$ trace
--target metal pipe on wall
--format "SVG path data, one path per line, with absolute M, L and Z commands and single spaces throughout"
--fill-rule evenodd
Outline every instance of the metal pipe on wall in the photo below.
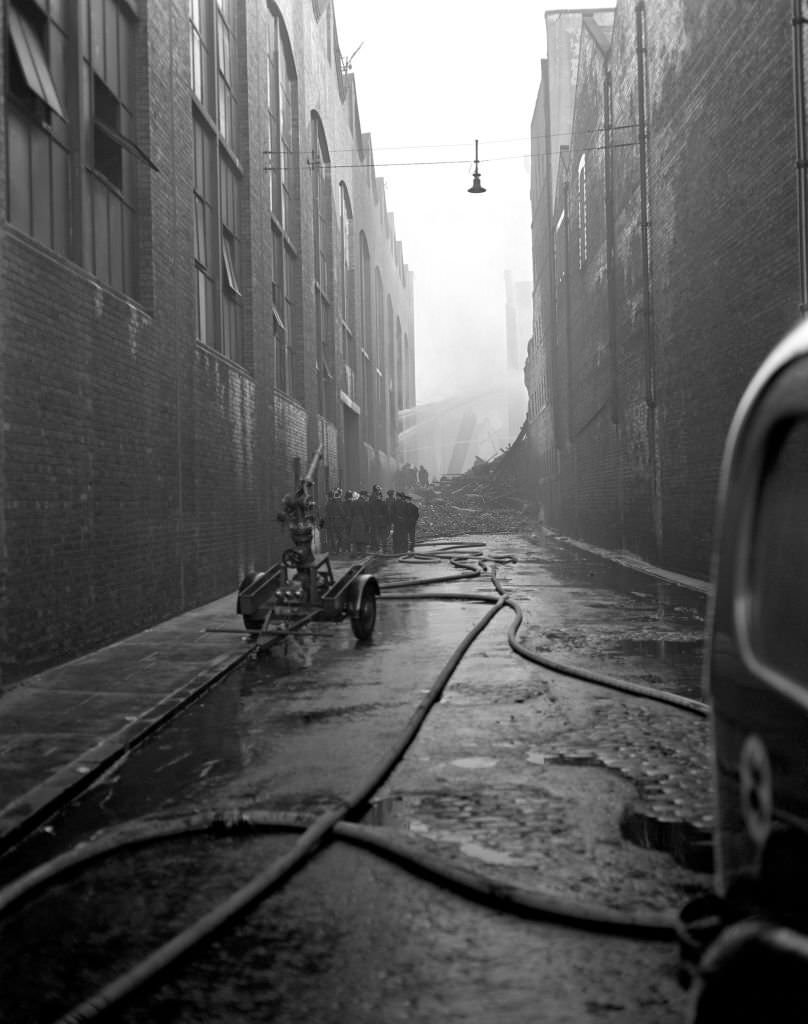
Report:
M 806 119 L 804 40 L 805 25 L 808 21 L 803 12 L 803 0 L 793 0 L 793 72 L 798 215 L 800 294 L 799 310 L 803 316 L 808 310 L 808 233 L 806 229 L 806 215 L 808 211 L 808 146 L 806 142 Z
M 646 412 L 648 439 L 649 482 L 654 543 L 656 550 L 651 554 L 655 557 L 659 557 L 662 541 L 661 485 L 657 430 L 656 373 L 656 357 L 652 297 L 652 261 L 650 239 L 650 216 L 648 150 L 646 15 L 645 3 L 641 0 L 635 6 L 636 26 L 636 46 L 639 132 L 641 227 L 643 273 L 643 308 L 645 324 Z

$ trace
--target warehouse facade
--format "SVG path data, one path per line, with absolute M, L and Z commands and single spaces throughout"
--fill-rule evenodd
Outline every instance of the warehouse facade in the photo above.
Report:
M 362 132 L 354 83 L 340 55 L 333 9 L 326 0 L 5 0 L 0 9 L 6 45 L 0 135 L 0 264 L 2 411 L 4 429 L 0 438 L 0 664 L 7 680 L 136 630 L 235 589 L 245 570 L 269 564 L 287 543 L 275 513 L 319 444 L 324 452 L 317 488 L 387 483 L 396 472 L 396 413 L 414 404 L 413 281 L 375 170 L 370 137 Z
M 800 139 L 798 96 L 806 86 L 794 73 L 793 54 L 802 49 L 804 28 L 789 0 L 769 5 L 735 4 L 727 0 L 620 0 L 613 9 L 556 11 L 546 16 L 548 48 L 533 120 L 532 192 L 535 320 L 525 372 L 534 483 L 550 527 L 608 548 L 627 550 L 671 569 L 706 577 L 709 571 L 721 454 L 731 416 L 748 380 L 767 353 L 797 320 L 805 303 L 804 214 L 798 211 L 801 157 L 795 174 L 795 139 Z

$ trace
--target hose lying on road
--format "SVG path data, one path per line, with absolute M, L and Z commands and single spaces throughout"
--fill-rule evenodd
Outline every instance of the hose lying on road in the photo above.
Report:
M 431 707 L 439 700 L 448 681 L 476 637 L 506 605 L 517 614 L 509 633 L 509 642 L 516 653 L 553 670 L 698 713 L 699 702 L 661 691 L 562 666 L 527 650 L 514 639 L 523 617 L 518 604 L 505 594 L 495 575 L 497 563 L 513 559 L 484 558 L 475 551 L 480 565 L 471 567 L 469 552 L 450 558 L 461 575 L 423 580 L 423 584 L 475 577 L 488 570 L 499 597 L 476 594 L 389 594 L 388 599 L 441 599 L 481 601 L 492 606 L 459 644 L 410 719 L 392 750 L 353 794 L 313 820 L 290 820 L 254 813 L 250 815 L 209 816 L 178 823 L 143 825 L 122 836 L 118 831 L 103 841 L 82 847 L 38 868 L 0 892 L 0 913 L 62 873 L 121 849 L 182 834 L 284 827 L 301 833 L 291 850 L 264 869 L 231 896 L 60 1019 L 59 1024 L 76 1024 L 101 1018 L 163 974 L 240 915 L 284 883 L 335 836 L 379 852 L 470 897 L 511 912 L 553 920 L 583 928 L 634 937 L 670 940 L 675 934 L 672 915 L 622 915 L 606 908 L 588 909 L 573 902 L 507 885 L 446 863 L 423 851 L 415 852 L 406 844 L 374 828 L 354 824 L 367 808 L 371 797 L 389 776 L 414 739 Z M 442 557 L 459 545 L 442 545 Z M 386 590 L 411 583 L 386 585 Z
M 523 658 L 550 670 L 590 683 L 608 688 L 634 696 L 662 703 L 703 717 L 708 715 L 708 706 L 703 702 L 664 690 L 593 672 L 584 668 L 567 665 L 528 649 L 517 641 L 516 635 L 523 621 L 523 614 L 517 602 L 507 597 L 505 602 L 516 614 L 508 633 L 508 640 L 512 649 Z M 493 602 L 496 598 L 471 592 L 457 593 L 422 594 L 411 592 L 388 594 L 383 592 L 379 598 L 389 600 L 453 600 L 471 602 Z
M 501 596 L 461 641 L 418 706 L 392 749 L 350 796 L 322 814 L 306 827 L 291 850 L 261 871 L 246 884 L 213 909 L 65 1015 L 57 1024 L 77 1024 L 106 1016 L 147 984 L 151 983 L 255 904 L 279 887 L 304 865 L 330 838 L 337 823 L 363 814 L 373 793 L 381 786 L 411 744 L 430 709 L 438 700 L 465 653 L 476 638 L 505 605 L 507 598 Z
M 542 919 L 591 931 L 639 939 L 668 941 L 676 936 L 674 915 L 663 913 L 628 914 L 559 897 L 492 879 L 482 873 L 459 867 L 413 845 L 384 828 L 341 821 L 333 825 L 334 836 L 338 839 L 374 852 L 421 876 L 495 909 L 525 917 Z M 145 819 L 122 826 L 95 840 L 87 842 L 31 871 L 0 891 L 0 917 L 33 896 L 39 890 L 84 867 L 118 853 L 177 838 L 205 834 L 215 837 L 252 836 L 268 832 L 303 832 L 312 824 L 309 817 L 279 812 L 228 810 L 173 819 Z

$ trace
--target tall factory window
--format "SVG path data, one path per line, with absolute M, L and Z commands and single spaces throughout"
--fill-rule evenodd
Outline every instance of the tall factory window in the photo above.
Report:
M 211 73 L 212 64 L 210 51 L 213 35 L 213 30 L 210 22 L 212 11 L 208 0 L 190 0 L 191 50 L 192 89 L 195 97 L 199 103 L 210 115 L 214 117 L 213 92 L 211 84 Z
M 279 16 L 270 11 L 267 32 L 267 68 L 268 154 L 270 201 L 273 247 L 273 331 L 275 354 L 275 386 L 288 393 L 297 393 L 293 371 L 292 355 L 296 342 L 296 323 L 294 298 L 299 270 L 296 242 L 299 222 L 297 157 L 295 112 L 297 108 L 296 81 L 283 25 Z
M 196 292 L 196 339 L 202 343 L 213 347 L 216 333 L 216 264 L 215 223 L 216 213 L 215 190 L 215 143 L 213 135 L 201 118 L 195 117 L 194 122 L 194 233 Z
M 395 370 L 396 404 L 396 412 L 404 407 L 403 396 L 403 373 L 402 332 L 400 320 L 397 318 L 396 326 L 395 349 Z
M 333 379 L 332 367 L 334 363 L 333 317 L 331 304 L 333 271 L 331 210 L 332 206 L 330 161 L 320 120 L 314 115 L 312 121 L 312 166 L 313 200 L 314 249 L 316 255 L 314 288 L 316 313 L 317 358 L 321 391 L 321 414 L 331 419 L 335 418 L 335 412 L 329 400 L 333 391 L 328 385 Z
M 383 370 L 386 376 L 392 376 L 394 367 L 393 360 L 394 338 L 394 314 L 392 300 L 388 294 L 386 306 L 387 314 L 387 321 L 385 335 L 385 344 Z
M 100 278 L 119 290 L 132 295 L 135 287 L 135 162 L 137 147 L 131 142 L 134 132 L 134 88 L 131 56 L 134 48 L 134 24 L 127 9 L 116 0 L 89 3 L 89 31 L 82 67 L 82 78 L 86 83 L 93 117 L 92 158 L 86 181 L 92 226 L 84 236 L 85 264 Z
M 388 376 L 389 382 L 388 398 L 389 402 L 389 423 L 391 450 L 395 452 L 397 432 L 397 414 L 401 406 L 401 385 L 400 370 L 402 339 L 402 331 L 400 318 L 396 316 L 395 336 L 393 342 L 393 352 Z
M 374 297 L 375 323 L 374 342 L 372 354 L 375 366 L 379 369 L 382 364 L 384 340 L 385 321 L 384 290 L 382 277 L 380 269 L 376 267 L 374 277 Z
M 361 231 L 360 236 L 360 289 L 361 343 L 364 353 L 368 356 L 371 346 L 371 285 L 369 248 L 365 234 Z
M 10 222 L 57 252 L 68 255 L 69 138 L 66 114 L 68 33 L 67 15 L 62 5 L 28 2 L 14 0 L 8 7 L 7 139 L 8 155 L 8 217 Z
M 242 298 L 240 282 L 239 201 L 242 174 L 237 152 L 237 103 L 233 84 L 237 65 L 236 4 L 231 0 L 190 0 L 189 9 L 194 128 L 194 251 L 196 275 L 196 339 L 237 363 L 245 364 L 242 334 Z
M 370 254 L 365 232 L 360 232 L 360 312 L 362 367 L 361 378 L 363 422 L 363 437 L 369 444 L 372 440 L 372 379 L 370 355 L 372 326 L 372 304 Z
M 133 296 L 136 292 L 136 172 L 138 159 L 154 166 L 135 141 L 135 91 L 133 71 L 137 23 L 129 0 L 75 0 L 70 5 L 58 0 L 11 0 L 7 9 L 8 46 L 7 107 L 9 188 L 8 215 L 10 222 L 50 248 L 83 265 L 110 286 Z
M 219 124 L 221 136 L 231 149 L 236 149 L 237 123 L 237 105 L 234 87 L 234 76 L 236 60 L 235 13 L 235 0 L 217 0 L 216 16 L 217 20 L 217 88 Z
M 410 345 L 408 336 L 405 332 L 404 337 L 403 357 L 404 359 L 404 370 L 403 377 L 404 381 L 403 396 L 403 403 L 402 408 L 408 408 L 414 404 L 414 383 L 411 378 Z
M 588 234 L 588 217 L 586 187 L 586 153 L 581 155 L 578 166 L 577 183 L 578 227 L 579 249 L 579 269 L 582 269 L 588 258 L 589 239 Z
M 352 253 L 353 245 L 353 223 L 350 202 L 345 182 L 340 182 L 340 294 L 339 298 L 344 368 L 344 391 L 353 401 L 357 400 L 356 385 L 357 363 L 356 340 L 354 336 L 354 310 Z

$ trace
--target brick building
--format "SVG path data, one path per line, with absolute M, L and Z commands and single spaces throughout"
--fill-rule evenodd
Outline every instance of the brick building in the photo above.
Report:
M 0 113 L 0 412 L 0 666 L 8 679 L 146 626 L 234 589 L 245 570 L 274 560 L 287 541 L 274 518 L 282 497 L 319 443 L 325 453 L 319 488 L 387 483 L 396 471 L 396 413 L 414 404 L 413 285 L 374 164 L 370 136 L 362 131 L 353 79 L 343 64 L 330 0 L 2 0 L 4 88 Z
M 800 179 L 795 172 L 795 140 L 800 144 L 804 83 L 794 73 L 794 53 L 801 53 L 803 25 L 792 26 L 793 2 L 736 4 L 728 0 L 621 0 L 611 9 L 547 13 L 547 52 L 532 124 L 533 332 L 524 373 L 529 396 L 528 430 L 536 488 L 548 525 L 596 544 L 628 550 L 673 569 L 704 576 L 708 574 L 721 454 L 730 418 L 744 387 L 761 360 L 798 318 L 806 298 L 804 213 L 799 214 Z

